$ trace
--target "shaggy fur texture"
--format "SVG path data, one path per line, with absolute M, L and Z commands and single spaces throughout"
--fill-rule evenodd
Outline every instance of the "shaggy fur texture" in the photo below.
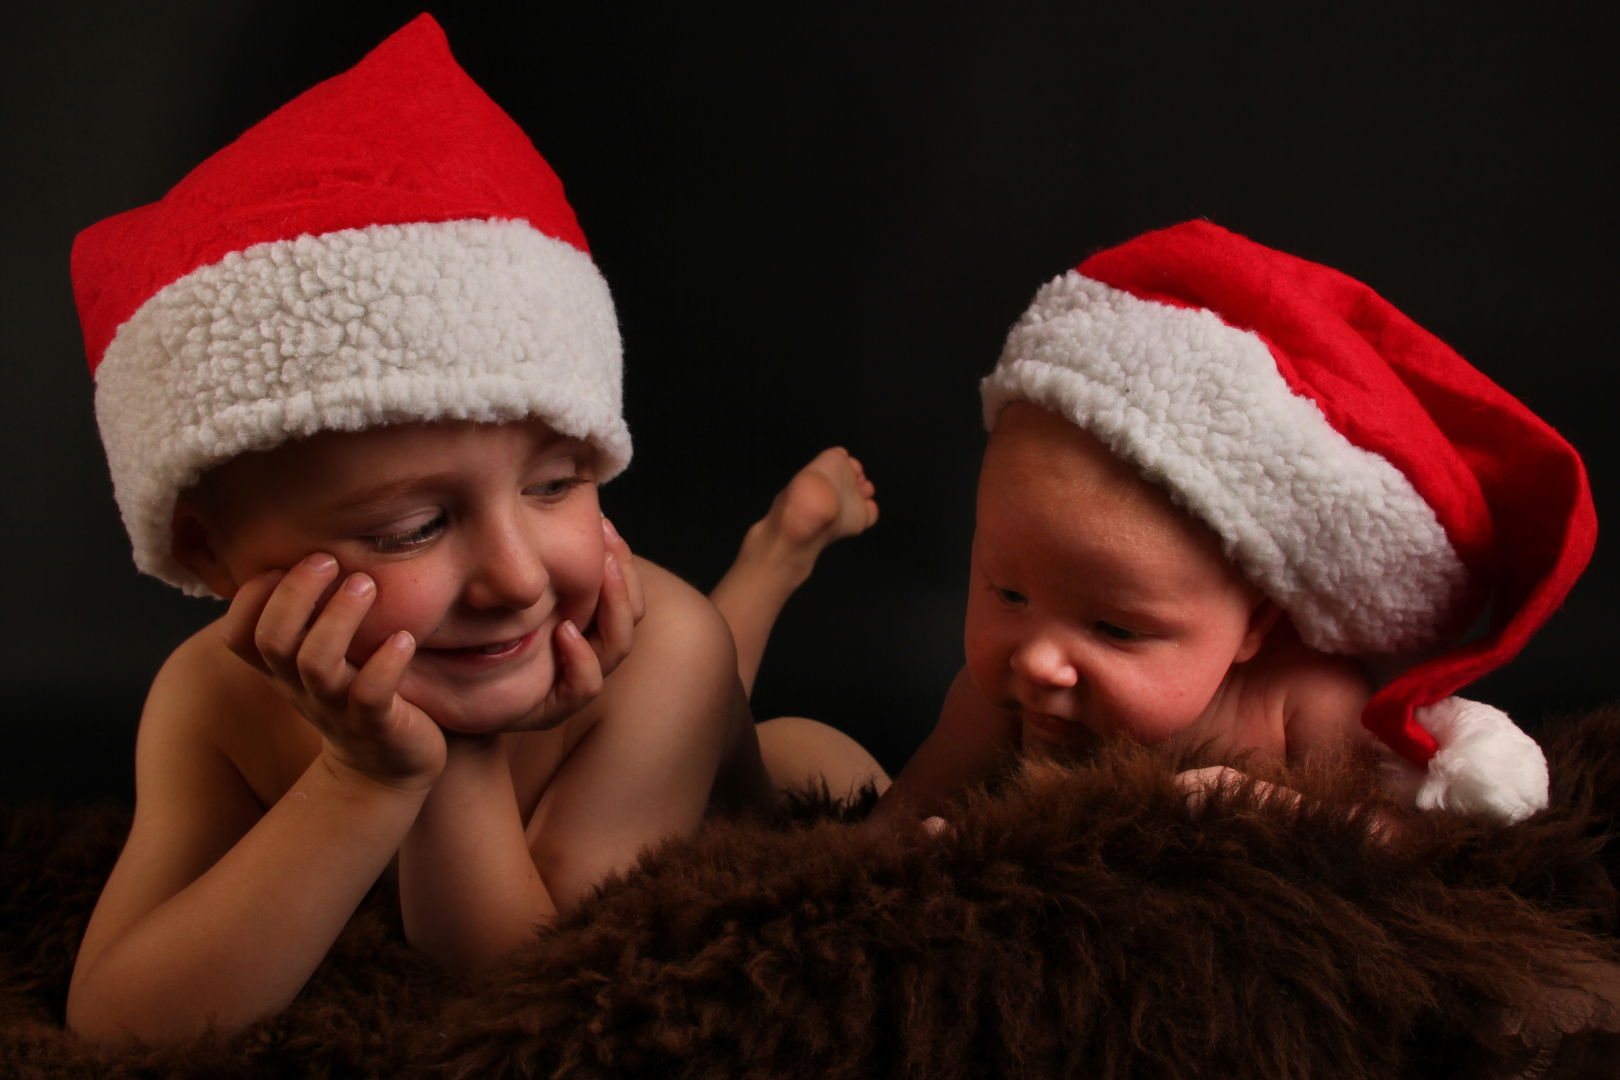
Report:
M 1310 797 L 1297 806 L 1247 790 L 1218 792 L 1195 812 L 1170 782 L 1172 764 L 1142 752 L 1113 752 L 1085 765 L 1032 765 L 958 810 L 950 836 L 871 836 L 836 820 L 859 813 L 813 801 L 779 822 L 714 822 L 698 840 L 665 843 L 498 971 L 469 984 L 437 974 L 403 945 L 393 896 L 376 889 L 288 1012 L 233 1039 L 176 1050 L 98 1056 L 60 1028 L 74 949 L 128 821 L 110 810 L 6 811 L 0 867 L 0 1076 L 387 1076 L 512 1077 L 1610 1077 L 1620 1056 L 1620 847 L 1610 837 L 1620 799 L 1620 709 L 1548 728 L 1553 807 L 1514 827 L 1444 815 L 1398 820 L 1369 799 L 1370 778 L 1348 772 L 1282 776 Z

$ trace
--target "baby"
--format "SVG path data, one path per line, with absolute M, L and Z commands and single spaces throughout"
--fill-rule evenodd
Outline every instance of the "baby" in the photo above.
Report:
M 1098 254 L 1040 291 L 982 388 L 989 437 L 980 477 L 964 644 L 967 663 L 949 691 L 936 727 L 874 810 L 874 822 L 938 814 L 953 797 L 997 771 L 1012 750 L 1083 749 L 1107 739 L 1206 747 L 1220 755 L 1292 761 L 1376 749 L 1389 759 L 1391 785 L 1418 806 L 1486 810 L 1513 821 L 1546 804 L 1547 775 L 1539 747 L 1497 710 L 1450 694 L 1510 658 L 1561 601 L 1591 554 L 1596 525 L 1582 463 L 1553 430 L 1366 287 L 1335 271 L 1263 247 L 1205 222 L 1188 222 Z M 1490 629 L 1457 644 L 1488 602 Z M 1186 776 L 1191 787 L 1223 773 L 1218 768 Z M 1370 672 L 1399 673 L 1375 692 Z
M 133 831 L 87 926 L 67 1000 L 68 1025 L 96 1042 L 173 1042 L 236 1029 L 285 1007 L 306 981 L 366 891 L 393 864 L 408 940 L 445 965 L 468 970 L 495 963 L 649 843 L 697 830 L 711 799 L 756 805 L 773 797 L 726 622 L 713 604 L 671 574 L 634 557 L 600 510 L 596 490 L 629 462 L 613 304 L 555 176 L 519 129 L 457 67 L 436 24 L 423 15 L 345 74 L 301 95 L 195 170 L 161 201 L 98 224 L 79 238 L 73 268 L 110 469 L 139 567 L 192 592 L 232 598 L 226 616 L 176 649 L 155 680 L 140 724 Z M 869 526 L 877 511 L 858 461 L 832 449 L 807 466 L 751 535 L 723 597 L 740 621 L 745 665 L 756 666 L 776 612 L 825 544 Z M 769 757 L 784 779 L 821 771 L 835 787 L 886 777 L 860 748 L 831 729 L 797 720 Z

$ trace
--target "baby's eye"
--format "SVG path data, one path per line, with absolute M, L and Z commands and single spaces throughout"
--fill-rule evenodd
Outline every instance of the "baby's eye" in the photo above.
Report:
M 407 530 L 368 538 L 374 549 L 381 553 L 397 553 L 411 550 L 433 540 L 442 530 L 445 523 L 445 515 L 441 512 L 419 525 Z
M 1013 590 L 997 587 L 995 591 L 1002 602 L 1010 606 L 1019 607 L 1027 604 L 1027 598 L 1022 594 Z
M 1138 636 L 1135 632 L 1107 622 L 1099 621 L 1096 625 L 1097 631 L 1110 638 L 1121 641 L 1132 640 Z
M 584 476 L 576 474 L 544 480 L 525 488 L 525 493 L 538 498 L 553 501 L 559 500 L 588 481 Z

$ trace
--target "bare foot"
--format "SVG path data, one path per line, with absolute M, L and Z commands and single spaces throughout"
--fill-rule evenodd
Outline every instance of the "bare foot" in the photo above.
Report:
M 866 531 L 878 518 L 875 489 L 859 461 L 839 446 L 825 450 L 799 471 L 777 496 L 765 518 L 749 528 L 736 561 L 709 596 L 729 623 L 737 646 L 739 674 L 746 691 L 750 692 L 772 627 L 788 597 L 808 578 L 820 553 L 833 542 Z
M 817 553 L 836 540 L 857 535 L 875 523 L 878 516 L 874 485 L 866 477 L 861 463 L 840 446 L 824 451 L 797 473 L 775 500 L 763 524 L 774 525 L 781 542 L 797 552 L 808 548 Z

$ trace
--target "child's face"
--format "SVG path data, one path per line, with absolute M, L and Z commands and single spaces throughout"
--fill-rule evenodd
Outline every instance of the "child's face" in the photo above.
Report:
M 1186 733 L 1202 738 L 1221 735 L 1198 725 L 1234 663 L 1252 658 L 1269 626 L 1262 597 L 1227 562 L 1214 535 L 1082 430 L 1044 409 L 1018 402 L 1005 410 L 987 447 L 980 479 L 965 640 L 968 670 L 982 693 L 1020 718 L 1026 746 L 1041 743 L 1078 747 L 1105 736 L 1152 743 Z
M 376 599 L 352 640 L 347 658 L 359 666 L 396 630 L 408 630 L 419 644 L 398 692 L 449 730 L 480 732 L 525 727 L 551 688 L 557 673 L 553 634 L 564 618 L 584 630 L 592 620 L 602 580 L 605 544 L 589 446 L 560 436 L 539 421 L 496 425 L 451 422 L 370 429 L 359 433 L 326 433 L 232 460 L 213 471 L 181 502 L 176 536 L 189 509 L 199 519 L 218 565 L 211 587 L 225 596 L 259 573 L 290 566 L 315 551 L 336 556 L 343 576 L 361 570 L 376 581 Z

